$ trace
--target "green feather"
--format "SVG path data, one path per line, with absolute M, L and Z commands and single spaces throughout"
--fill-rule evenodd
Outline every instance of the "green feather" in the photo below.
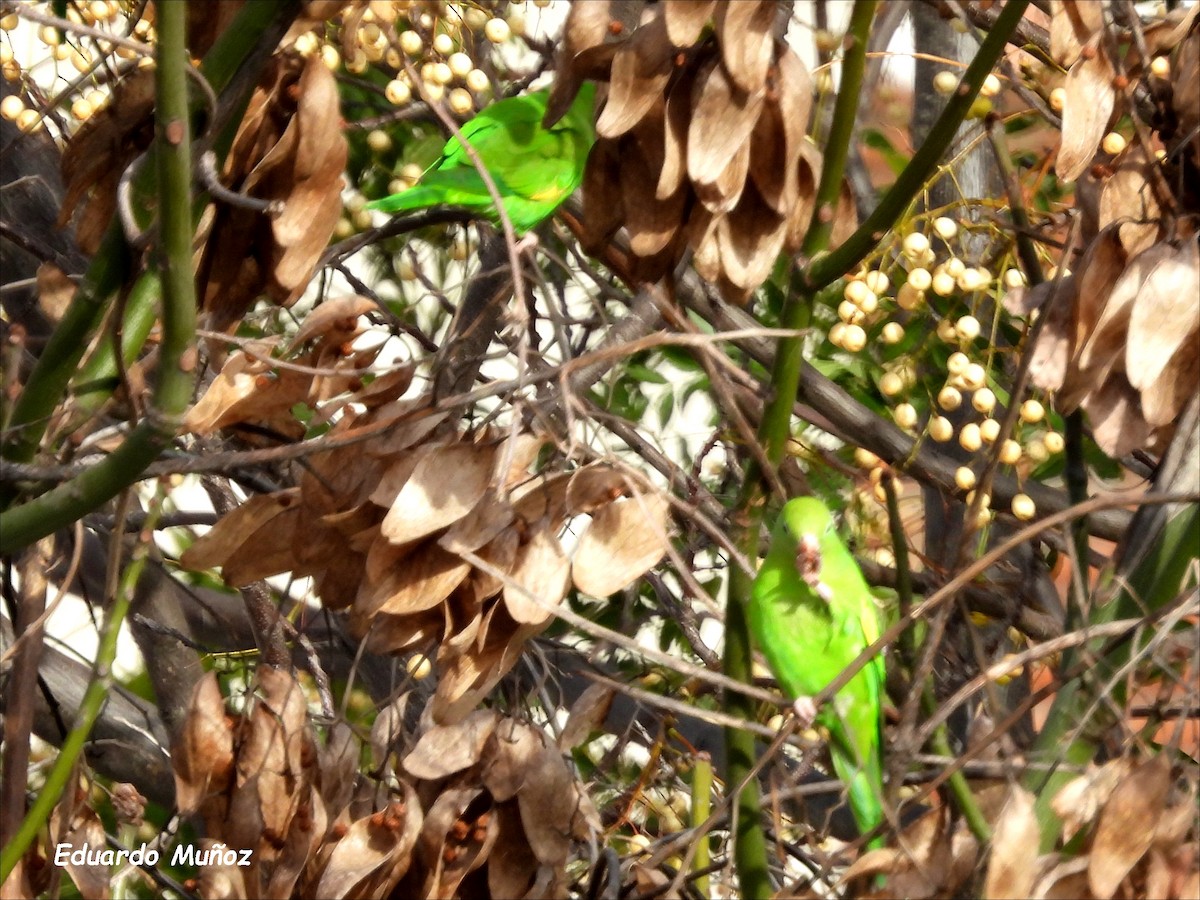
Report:
M 850 552 L 838 537 L 830 511 L 817 498 L 796 498 L 786 503 L 773 530 L 769 551 L 755 579 L 747 612 L 751 631 L 781 687 L 791 699 L 815 696 L 835 678 L 879 635 L 879 623 L 867 585 Z M 817 721 L 829 730 L 834 771 L 847 787 L 851 810 L 862 833 L 882 823 L 881 700 L 884 675 L 882 659 L 877 656 L 859 671 L 819 712 Z M 801 556 L 807 565 L 798 565 L 798 548 L 808 548 Z M 869 846 L 882 846 L 882 838 L 876 838 Z
M 580 185 L 588 153 L 594 140 L 593 112 L 595 85 L 585 81 L 569 111 L 549 129 L 542 126 L 549 98 L 549 89 L 495 102 L 461 127 L 462 135 L 475 151 L 492 178 L 515 232 L 521 236 L 544 220 Z M 367 204 L 367 208 L 393 213 L 444 205 L 465 208 L 498 224 L 500 219 L 492 196 L 472 159 L 456 136 L 447 141 L 440 158 L 413 188 Z

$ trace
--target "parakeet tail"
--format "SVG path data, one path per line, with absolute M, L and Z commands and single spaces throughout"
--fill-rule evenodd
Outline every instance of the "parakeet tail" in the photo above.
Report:
M 877 754 L 862 768 L 838 749 L 832 748 L 831 755 L 835 770 L 841 781 L 847 785 L 851 810 L 861 834 L 866 834 L 884 821 L 881 801 L 882 779 Z M 884 846 L 884 838 L 881 834 L 867 844 L 868 850 Z

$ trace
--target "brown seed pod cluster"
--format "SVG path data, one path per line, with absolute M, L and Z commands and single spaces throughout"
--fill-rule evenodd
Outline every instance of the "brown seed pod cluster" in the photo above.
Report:
M 597 140 L 588 161 L 583 184 L 585 247 L 594 251 L 624 226 L 628 234 L 632 272 L 638 280 L 654 281 L 673 269 L 687 250 L 692 250 L 697 271 L 720 288 L 726 298 L 743 304 L 768 276 L 782 250 L 796 251 L 810 220 L 820 168 L 820 155 L 805 134 L 812 105 L 811 78 L 800 58 L 780 40 L 776 4 L 765 0 L 735 2 L 667 0 L 653 5 L 605 2 L 575 4 L 568 17 L 551 114 L 569 104 L 582 78 L 609 80 L 608 99 L 597 121 Z

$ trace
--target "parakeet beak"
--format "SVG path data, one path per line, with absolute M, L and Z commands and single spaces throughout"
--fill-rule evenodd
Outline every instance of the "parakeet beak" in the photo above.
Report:
M 798 573 L 803 581 L 822 599 L 829 603 L 832 599 L 832 592 L 829 586 L 822 582 L 820 578 L 822 562 L 822 555 L 818 537 L 811 533 L 802 533 L 798 539 L 795 562 Z

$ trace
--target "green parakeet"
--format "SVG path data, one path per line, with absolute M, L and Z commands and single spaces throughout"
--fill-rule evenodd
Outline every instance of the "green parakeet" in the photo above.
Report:
M 550 92 L 543 90 L 495 102 L 462 126 L 461 131 L 491 175 L 517 236 L 523 235 L 548 217 L 581 183 L 587 157 L 594 140 L 593 110 L 596 85 L 585 81 L 568 112 L 550 128 L 542 127 Z M 456 136 L 447 141 L 440 158 L 413 188 L 367 204 L 367 208 L 391 212 L 410 211 L 440 205 L 463 207 L 499 223 L 494 201 L 476 166 Z
M 805 497 L 789 500 L 774 527 L 768 553 L 755 579 L 747 612 L 750 629 L 781 687 L 796 704 L 798 718 L 811 722 L 814 718 L 829 730 L 831 757 L 836 774 L 847 787 L 851 811 L 863 834 L 883 822 L 881 762 L 881 700 L 885 670 L 880 656 L 870 661 L 818 712 L 810 700 L 844 670 L 879 634 L 879 622 L 865 580 L 847 547 L 840 540 L 830 511 L 817 498 Z M 882 845 L 882 838 L 872 841 L 871 847 Z

